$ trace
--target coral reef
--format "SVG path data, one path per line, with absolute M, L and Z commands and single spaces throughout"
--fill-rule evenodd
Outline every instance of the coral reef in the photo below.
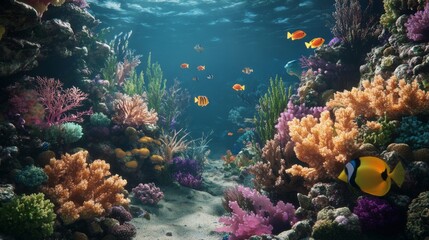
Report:
M 317 220 L 313 226 L 313 230 L 312 237 L 319 240 L 330 240 L 353 239 L 361 239 L 362 237 L 360 226 L 358 217 L 350 211 L 347 207 L 339 208 L 335 209 L 331 207 L 327 207 L 319 211 L 317 215 Z
M 96 160 L 89 164 L 87 162 L 88 151 L 80 151 L 72 155 L 68 154 L 63 155 L 60 160 L 51 159 L 50 164 L 44 167 L 45 172 L 48 176 L 48 183 L 42 187 L 42 191 L 52 200 L 55 205 L 57 213 L 66 224 L 72 223 L 79 219 L 87 219 L 103 215 L 114 205 L 126 205 L 129 201 L 124 194 L 124 187 L 127 182 L 117 175 L 112 176 L 109 170 L 110 166 L 102 160 Z
M 354 88 L 350 91 L 338 92 L 334 94 L 334 98 L 327 102 L 327 106 L 332 108 L 341 107 L 349 107 L 353 109 L 355 116 L 363 115 L 368 118 L 380 117 L 386 115 L 389 120 L 397 119 L 403 116 L 429 113 L 429 93 L 421 89 L 417 81 L 412 81 L 411 83 L 407 83 L 404 79 L 399 80 L 393 76 L 387 80 L 384 80 L 381 76 L 376 76 L 373 81 L 362 81 L 362 89 Z
M 132 189 L 133 195 L 134 193 L 134 198 L 136 198 L 140 200 L 142 204 L 156 204 L 164 198 L 164 195 L 160 188 L 156 187 L 154 183 L 143 184 L 141 183 Z
M 172 161 L 172 166 L 173 170 L 172 171 L 173 179 L 183 186 L 192 188 L 197 189 L 201 188 L 202 184 L 202 171 L 203 167 L 200 161 L 192 159 L 186 159 L 178 157 L 174 157 Z
M 3 233 L 9 234 L 13 236 L 17 239 L 27 239 L 31 236 L 32 239 L 45 239 L 52 235 L 54 230 L 54 222 L 56 218 L 54 211 L 54 205 L 48 200 L 44 199 L 45 194 L 41 193 L 36 194 L 26 195 L 16 197 L 11 201 L 2 205 L 0 208 L 0 231 Z
M 398 137 L 394 139 L 396 143 L 405 143 L 409 145 L 414 150 L 422 148 L 429 148 L 429 123 L 427 122 L 424 123 L 415 116 L 409 116 L 407 117 L 403 117 L 397 130 Z
M 325 179 L 335 179 L 339 175 L 345 164 L 357 150 L 358 146 L 355 140 L 358 134 L 357 124 L 355 122 L 355 115 L 354 110 L 349 107 L 335 110 L 335 121 L 331 119 L 329 111 L 322 112 L 319 120 L 310 115 L 299 120 L 295 119 L 289 122 L 290 134 L 292 140 L 295 144 L 294 150 L 298 159 L 309 166 L 305 167 L 295 165 L 285 171 L 293 176 L 301 176 L 310 182 L 316 182 Z
M 429 192 L 426 191 L 419 194 L 417 198 L 413 199 L 410 205 L 409 204 L 409 209 L 407 215 L 407 222 L 406 226 L 409 239 L 417 240 L 418 239 L 423 239 L 429 235 L 429 230 L 428 226 L 429 222 Z
M 295 209 L 292 204 L 280 201 L 275 205 L 272 204 L 269 198 L 259 193 L 255 190 L 241 186 L 237 186 L 235 193 L 240 197 L 226 199 L 226 200 L 245 199 L 247 200 L 235 201 L 224 202 L 224 205 L 228 205 L 228 209 L 231 210 L 231 216 L 227 217 L 222 217 L 218 220 L 226 226 L 217 228 L 216 231 L 230 233 L 229 239 L 247 239 L 254 235 L 269 234 L 273 233 L 277 234 L 284 230 L 288 229 L 296 222 L 295 213 Z M 240 206 L 239 203 L 245 203 L 244 206 Z M 250 202 L 252 206 L 248 206 Z
M 405 24 L 405 26 L 407 29 L 407 37 L 412 40 L 414 41 L 418 41 L 422 42 L 427 41 L 429 40 L 429 3 L 426 3 L 424 10 L 419 11 L 414 14 L 415 15 L 410 16 Z
M 361 227 L 363 232 L 371 232 L 380 233 L 384 235 L 391 235 L 399 232 L 403 230 L 405 226 L 405 214 L 398 209 L 394 206 L 393 206 L 386 200 L 374 197 L 366 196 L 362 196 L 357 199 L 357 205 L 353 209 L 353 213 L 357 215 L 359 219 Z
M 118 93 L 113 103 L 113 106 L 115 113 L 113 117 L 113 122 L 127 126 L 137 127 L 141 125 L 152 124 L 156 124 L 158 118 L 157 114 L 153 109 L 149 110 L 147 103 L 141 96 L 135 95 L 131 97 L 125 94 Z
M 48 180 L 48 177 L 42 169 L 33 165 L 28 165 L 21 170 L 16 173 L 15 178 L 16 182 L 26 187 L 33 188 L 40 186 L 42 184 Z

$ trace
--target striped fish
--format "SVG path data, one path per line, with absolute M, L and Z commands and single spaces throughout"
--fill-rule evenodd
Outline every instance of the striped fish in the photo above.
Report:
M 207 97 L 205 96 L 197 96 L 199 97 L 194 97 L 194 102 L 198 104 L 196 105 L 203 107 L 208 105 L 209 103 L 209 101 Z

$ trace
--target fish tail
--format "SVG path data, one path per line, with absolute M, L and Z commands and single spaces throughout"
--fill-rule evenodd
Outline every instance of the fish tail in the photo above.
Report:
M 287 39 L 292 38 L 292 34 L 289 32 L 287 32 Z
M 392 179 L 400 188 L 403 183 L 405 178 L 405 170 L 401 162 L 399 162 L 391 173 L 389 174 Z
M 311 44 L 312 43 L 306 42 L 305 43 L 306 48 L 310 48 Z
M 196 97 L 194 97 L 194 102 L 197 103 L 198 102 L 198 98 Z
M 243 85 L 242 88 L 242 90 L 245 90 L 245 85 Z

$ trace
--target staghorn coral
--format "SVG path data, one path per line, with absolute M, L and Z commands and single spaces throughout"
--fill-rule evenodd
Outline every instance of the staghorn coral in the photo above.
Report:
M 380 76 L 375 76 L 373 81 L 371 82 L 367 80 L 362 81 L 362 89 L 354 88 L 352 90 L 335 93 L 333 99 L 327 102 L 327 106 L 332 108 L 341 107 L 348 107 L 352 108 L 356 116 L 361 115 L 368 118 L 380 117 L 386 115 L 387 118 L 392 120 L 400 118 L 401 116 L 421 114 L 429 113 L 429 93 L 419 88 L 419 83 L 415 80 L 408 84 L 404 79 L 399 80 L 393 76 L 386 81 Z
M 115 114 L 113 117 L 113 121 L 116 123 L 121 124 L 128 126 L 139 127 L 137 126 L 148 124 L 156 124 L 158 118 L 157 114 L 153 109 L 149 110 L 147 104 L 141 96 L 135 95 L 131 97 L 125 94 L 118 93 L 113 103 Z
M 308 167 L 294 166 L 286 171 L 294 176 L 299 175 L 303 177 L 310 182 L 319 181 L 325 179 L 333 179 L 337 177 L 343 168 L 345 163 L 349 160 L 353 153 L 358 149 L 358 145 L 354 142 L 358 134 L 358 128 L 356 123 L 354 122 L 355 116 L 353 109 L 349 108 L 338 109 L 335 113 L 335 121 L 331 119 L 329 111 L 322 112 L 320 120 L 310 115 L 299 120 L 295 119 L 289 122 L 290 134 L 292 140 L 295 144 L 294 150 L 298 159 L 308 165 Z
M 72 155 L 68 154 L 63 155 L 60 160 L 51 159 L 50 164 L 45 166 L 44 170 L 49 179 L 47 184 L 42 187 L 42 191 L 52 200 L 56 207 L 56 212 L 67 225 L 79 219 L 89 219 L 95 217 L 104 215 L 106 211 L 114 205 L 125 205 L 130 202 L 124 195 L 124 186 L 128 182 L 117 175 L 112 176 L 109 170 L 110 166 L 104 160 L 96 160 L 89 164 L 85 163 L 89 152 L 85 151 L 80 151 Z

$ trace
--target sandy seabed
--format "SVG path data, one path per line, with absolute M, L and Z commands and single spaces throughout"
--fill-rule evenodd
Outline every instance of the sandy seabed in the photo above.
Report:
M 150 221 L 142 217 L 132 219 L 132 223 L 137 227 L 137 235 L 135 239 L 140 240 L 218 240 L 222 239 L 223 234 L 215 232 L 216 227 L 221 226 L 218 220 L 225 212 L 222 206 L 223 192 L 225 188 L 236 185 L 235 181 L 225 178 L 223 174 L 222 160 L 210 160 L 206 167 L 203 175 L 204 183 L 203 190 L 196 190 L 177 185 L 160 187 L 164 194 L 164 199 L 159 202 L 157 206 L 150 206 L 144 205 L 143 209 L 149 212 L 150 216 Z

